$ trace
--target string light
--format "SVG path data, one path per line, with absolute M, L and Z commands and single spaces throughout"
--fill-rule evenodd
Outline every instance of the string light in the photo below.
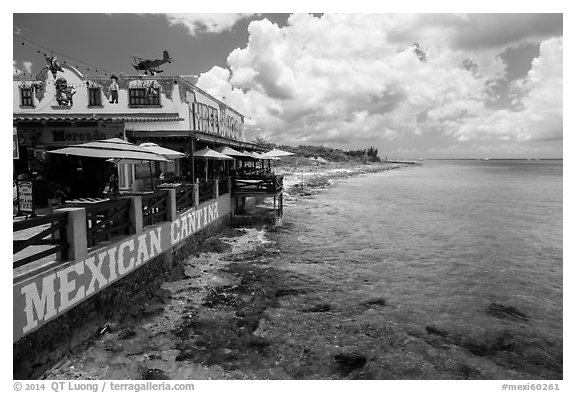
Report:
M 68 64 L 66 59 L 74 61 L 77 63 L 75 68 L 78 69 L 85 68 L 87 72 L 90 72 L 90 68 L 92 68 L 96 74 L 99 72 L 94 66 L 81 61 L 65 54 L 54 51 L 18 34 L 14 33 L 12 34 L 25 42 L 21 42 L 21 46 L 25 46 L 26 42 L 37 47 L 37 53 L 44 53 L 45 56 L 48 57 L 47 53 L 49 53 L 53 56 L 56 55 L 62 59 L 63 64 Z M 106 70 L 100 70 L 105 71 L 104 75 L 112 74 L 113 72 Z M 30 73 L 31 77 L 34 74 Z

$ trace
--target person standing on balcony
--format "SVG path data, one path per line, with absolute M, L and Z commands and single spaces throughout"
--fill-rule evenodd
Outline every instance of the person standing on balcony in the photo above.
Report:
M 119 88 L 117 83 L 118 79 L 118 77 L 114 75 L 113 74 L 110 78 L 112 79 L 112 83 L 110 85 L 108 89 L 108 91 L 110 95 L 110 99 L 109 103 L 118 103 L 118 90 Z

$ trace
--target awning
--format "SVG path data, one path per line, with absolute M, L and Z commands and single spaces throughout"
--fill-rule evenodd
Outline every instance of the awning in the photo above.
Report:
M 13 121 L 96 121 L 119 122 L 155 122 L 178 121 L 185 121 L 177 114 L 153 114 L 147 115 L 143 114 L 137 115 L 122 114 L 116 115 L 107 114 L 97 115 L 92 115 L 63 116 L 61 115 L 56 116 L 36 115 L 17 115 L 13 116 Z

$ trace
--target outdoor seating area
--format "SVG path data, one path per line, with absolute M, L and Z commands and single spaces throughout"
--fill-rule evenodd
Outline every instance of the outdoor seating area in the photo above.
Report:
M 75 252 L 69 243 L 81 225 L 86 237 L 86 247 L 91 248 L 119 236 L 126 236 L 137 232 L 139 228 L 173 220 L 177 214 L 226 193 L 241 200 L 235 203 L 244 206 L 245 198 L 256 196 L 273 197 L 275 213 L 277 198 L 281 207 L 283 184 L 283 177 L 275 175 L 270 165 L 271 159 L 279 159 L 275 154 L 287 155 L 292 154 L 287 152 L 261 154 L 237 151 L 228 147 L 221 147 L 214 150 L 207 147 L 192 152 L 191 162 L 196 163 L 205 172 L 192 183 L 175 173 L 158 177 L 153 176 L 152 163 L 163 163 L 187 157 L 186 154 L 165 148 L 152 143 L 134 144 L 118 138 L 110 138 L 48 151 L 52 155 L 66 155 L 102 159 L 113 164 L 114 169 L 109 175 L 105 192 L 98 196 L 65 198 L 64 194 L 56 200 L 50 200 L 47 209 L 35 213 L 34 182 L 26 183 L 31 190 L 20 189 L 17 216 L 27 215 L 25 221 L 18 219 L 14 221 L 14 266 L 21 266 L 45 258 L 64 260 L 73 257 L 69 251 Z M 118 166 L 140 165 L 150 166 L 149 177 L 134 180 L 131 187 L 120 190 L 118 178 Z M 78 213 L 82 215 L 82 225 L 77 222 Z M 250 161 L 254 165 L 245 165 L 245 161 Z M 268 159 L 268 167 L 263 166 Z
M 119 236 L 125 236 L 141 231 L 144 227 L 176 219 L 178 214 L 199 205 L 203 202 L 213 199 L 229 191 L 230 187 L 228 178 L 221 181 L 211 181 L 198 184 L 183 184 L 175 187 L 171 186 L 161 187 L 155 192 L 118 196 L 110 198 L 82 198 L 66 201 L 62 209 L 57 209 L 47 215 L 30 218 L 16 217 L 13 223 L 13 263 L 14 269 L 39 260 L 71 260 L 75 257 L 69 253 L 71 239 L 80 232 L 85 234 L 87 248 L 98 246 Z M 221 186 L 227 187 L 221 191 Z M 82 217 L 80 223 L 77 217 Z

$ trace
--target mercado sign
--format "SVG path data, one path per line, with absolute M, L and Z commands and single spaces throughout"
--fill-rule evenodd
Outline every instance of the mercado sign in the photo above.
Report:
M 230 198 L 216 201 L 210 201 L 190 210 L 172 222 L 167 222 L 155 227 L 149 228 L 142 233 L 130 236 L 110 246 L 93 251 L 83 260 L 64 263 L 13 285 L 13 342 L 57 317 L 114 282 L 129 274 L 152 259 L 165 252 L 195 233 L 205 228 L 230 212 Z
M 40 130 L 24 129 L 19 132 L 22 144 L 27 145 L 70 146 L 68 145 L 90 142 L 96 140 L 100 140 L 114 138 L 119 138 L 123 139 L 124 130 L 122 125 L 113 123 L 112 125 L 108 125 L 104 128 L 94 127 L 75 127 L 69 128 L 45 127 Z

